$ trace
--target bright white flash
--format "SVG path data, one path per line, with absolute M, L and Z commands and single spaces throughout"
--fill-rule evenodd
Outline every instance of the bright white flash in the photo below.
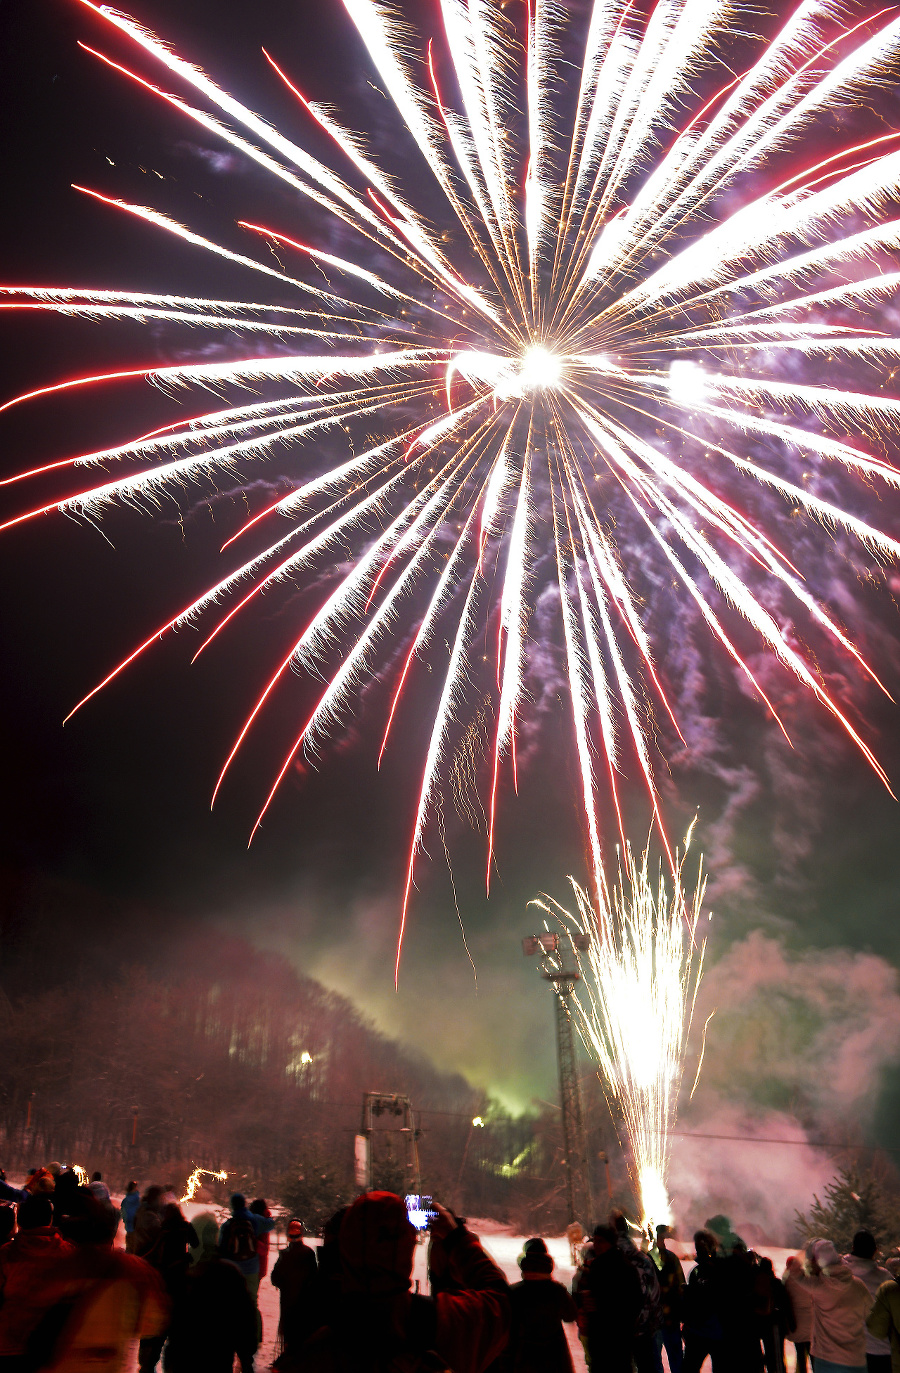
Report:
M 670 364 L 668 376 L 668 388 L 670 396 L 680 407 L 690 410 L 696 409 L 705 403 L 708 397 L 706 376 L 702 368 L 692 361 L 676 360 Z
M 522 394 L 552 389 L 561 381 L 563 368 L 561 359 L 543 346 L 535 345 L 525 352 L 518 371 L 518 379 Z
M 513 355 L 506 356 L 479 350 L 466 350 L 454 356 L 447 368 L 448 383 L 452 381 L 454 374 L 458 373 L 475 386 L 483 385 L 489 387 L 499 401 L 520 399 L 558 386 L 563 376 L 563 359 L 543 345 L 532 345 L 517 357 Z

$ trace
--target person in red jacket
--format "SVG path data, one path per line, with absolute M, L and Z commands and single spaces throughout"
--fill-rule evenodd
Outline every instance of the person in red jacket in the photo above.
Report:
M 119 1211 L 108 1201 L 90 1197 L 85 1209 L 79 1242 L 53 1266 L 50 1284 L 56 1295 L 56 1305 L 43 1324 L 40 1344 L 30 1350 L 32 1366 L 46 1373 L 122 1373 L 132 1343 L 164 1335 L 169 1319 L 169 1301 L 161 1277 L 150 1264 L 114 1246 L 120 1219 Z
M 466 1226 L 440 1205 L 431 1228 L 433 1262 L 441 1269 L 443 1288 L 433 1299 L 409 1292 L 417 1234 L 409 1220 L 404 1200 L 390 1192 L 364 1193 L 345 1213 L 339 1231 L 341 1290 L 333 1304 L 329 1323 L 313 1333 L 298 1350 L 292 1366 L 299 1373 L 414 1373 L 424 1369 L 451 1368 L 457 1373 L 483 1373 L 507 1344 L 510 1320 L 509 1289 L 505 1277 Z
M 24 1359 L 29 1342 L 46 1314 L 56 1305 L 59 1295 L 54 1279 L 60 1260 L 74 1253 L 74 1247 L 62 1238 L 52 1223 L 53 1209 L 49 1195 L 31 1195 L 18 1208 L 18 1232 L 0 1248 L 0 1366 L 15 1367 L 13 1360 Z

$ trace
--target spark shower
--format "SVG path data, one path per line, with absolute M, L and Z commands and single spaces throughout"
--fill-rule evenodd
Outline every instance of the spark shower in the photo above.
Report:
M 900 544 L 847 507 L 862 487 L 900 486 L 887 446 L 900 404 L 885 388 L 900 342 L 885 326 L 898 274 L 900 134 L 865 118 L 900 56 L 900 17 L 824 0 L 805 0 L 763 36 L 758 10 L 717 0 L 598 0 L 585 15 L 542 1 L 440 0 L 433 33 L 413 33 L 401 5 L 343 0 L 362 45 L 349 56 L 393 105 L 406 178 L 388 172 L 377 145 L 296 88 L 289 52 L 260 56 L 296 104 L 290 131 L 275 128 L 132 18 L 89 0 L 77 0 L 114 51 L 83 47 L 140 102 L 162 102 L 281 184 L 283 216 L 269 224 L 241 209 L 242 252 L 104 187 L 75 189 L 243 269 L 267 291 L 233 300 L 31 284 L 3 286 L 4 308 L 191 326 L 182 362 L 54 381 L 1 407 L 147 379 L 172 397 L 174 420 L 156 432 L 54 465 L 83 481 L 79 491 L 9 518 L 4 528 L 57 509 L 94 520 L 113 502 L 151 509 L 196 481 L 239 476 L 277 446 L 288 446 L 297 473 L 291 491 L 232 531 L 222 552 L 230 560 L 206 592 L 167 620 L 80 702 L 81 706 L 163 635 L 189 623 L 200 631 L 199 654 L 268 593 L 330 574 L 328 593 L 273 667 L 224 762 L 215 795 L 259 716 L 292 668 L 324 684 L 275 774 L 256 827 L 301 751 L 319 753 L 374 676 L 392 673 L 378 761 L 402 727 L 427 653 L 440 665 L 408 856 L 397 966 L 416 863 L 477 684 L 492 724 L 484 780 L 489 880 L 498 796 L 517 781 L 517 741 L 526 713 L 540 597 L 552 599 L 566 674 L 595 896 L 602 890 L 604 805 L 625 840 L 621 801 L 628 776 L 645 788 L 666 849 L 654 769 L 681 724 L 648 627 L 649 567 L 685 600 L 782 731 L 776 690 L 765 690 L 751 659 L 760 647 L 784 666 L 848 734 L 886 786 L 888 780 L 860 729 L 828 687 L 815 655 L 825 651 L 879 680 L 756 505 L 825 526 L 819 537 L 854 538 L 872 558 L 897 556 Z M 197 361 L 196 330 L 228 341 L 230 361 Z M 317 444 L 353 431 L 347 459 L 326 465 Z M 299 239 L 289 207 L 316 206 L 313 242 Z M 303 149 L 304 127 L 329 140 L 327 161 Z

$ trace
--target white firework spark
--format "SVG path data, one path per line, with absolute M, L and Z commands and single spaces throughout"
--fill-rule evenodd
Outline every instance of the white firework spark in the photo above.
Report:
M 837 473 L 898 487 L 900 471 L 885 454 L 900 406 L 880 385 L 852 390 L 823 379 L 823 358 L 843 376 L 854 361 L 885 373 L 899 361 L 900 341 L 869 318 L 897 289 L 900 273 L 883 270 L 900 245 L 900 220 L 887 217 L 900 189 L 900 155 L 891 132 L 805 155 L 824 119 L 872 100 L 900 57 L 900 18 L 854 11 L 832 0 L 802 0 L 767 43 L 752 31 L 758 12 L 723 0 L 659 0 L 648 15 L 629 0 L 596 0 L 586 24 L 548 0 L 439 0 L 444 34 L 419 38 L 384 0 L 343 0 L 380 84 L 394 104 L 419 167 L 405 190 L 333 111 L 308 102 L 269 53 L 267 63 L 331 140 L 333 167 L 307 152 L 128 16 L 88 0 L 77 0 L 183 92 L 170 92 L 91 48 L 97 58 L 264 170 L 321 213 L 325 246 L 300 242 L 293 227 L 243 221 L 249 251 L 241 255 L 154 210 L 89 190 L 100 201 L 257 275 L 298 305 L 24 285 L 3 287 L 1 308 L 185 324 L 272 339 L 272 353 L 75 378 L 11 399 L 3 407 L 89 385 L 144 377 L 168 392 L 201 387 L 227 393 L 231 402 L 71 464 L 105 471 L 74 495 L 11 518 L 4 527 L 55 509 L 96 517 L 112 503 L 146 501 L 290 442 L 301 468 L 293 490 L 239 529 L 260 532 L 279 515 L 288 528 L 235 565 L 107 674 L 102 687 L 164 633 L 203 619 L 204 647 L 259 594 L 355 550 L 354 560 L 268 681 L 229 755 L 215 792 L 264 705 L 292 667 L 324 676 L 327 687 L 283 762 L 260 819 L 300 750 L 318 749 L 414 621 L 380 751 L 401 713 L 401 691 L 440 628 L 450 654 L 423 771 L 406 873 L 404 923 L 415 869 L 487 631 L 496 645 L 497 707 L 490 786 L 490 845 L 501 781 L 516 774 L 516 732 L 526 701 L 530 622 L 546 552 L 554 561 L 596 898 L 602 890 L 602 796 L 612 797 L 621 832 L 620 781 L 631 767 L 647 790 L 657 820 L 655 707 L 679 727 L 654 658 L 629 537 L 690 597 L 713 636 L 777 719 L 731 628 L 738 616 L 838 722 L 887 786 L 881 765 L 796 638 L 796 613 L 874 678 L 845 629 L 731 492 L 767 487 L 801 514 L 857 538 L 874 557 L 896 558 L 900 544 L 829 495 Z M 351 459 L 319 472 L 303 444 L 361 420 L 377 430 Z M 450 233 L 415 203 L 426 168 L 444 197 Z M 298 262 L 297 276 L 256 258 L 259 235 Z M 734 51 L 756 51 L 749 69 L 713 90 Z M 326 240 L 329 218 L 360 252 L 341 257 Z M 793 482 L 786 470 L 798 454 L 817 479 Z M 238 387 L 267 393 L 239 403 Z
M 573 1000 L 576 1022 L 587 1049 L 597 1061 L 600 1081 L 629 1140 L 635 1191 L 642 1205 L 642 1229 L 673 1220 L 668 1186 L 669 1136 L 674 1124 L 689 1032 L 703 967 L 705 940 L 697 937 L 705 886 L 701 860 L 692 893 L 686 893 L 682 877 L 694 826 L 690 828 L 670 888 L 661 872 L 655 881 L 650 873 L 648 849 L 637 859 L 629 845 L 621 852 L 617 883 L 611 889 L 604 883 L 597 903 L 571 878 L 578 914 L 574 915 L 547 896 L 532 902 L 568 930 L 587 936 L 573 944 L 581 977 Z M 695 1086 L 703 1063 L 700 1051 Z

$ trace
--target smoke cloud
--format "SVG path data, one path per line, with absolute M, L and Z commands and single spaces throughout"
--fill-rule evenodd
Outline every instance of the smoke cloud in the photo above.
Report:
M 694 1227 L 718 1210 L 726 1211 L 745 1238 L 791 1243 L 793 1210 L 808 1208 L 813 1195 L 833 1176 L 840 1151 L 865 1141 L 885 1073 L 900 1057 L 900 990 L 897 970 L 876 954 L 839 949 L 794 951 L 784 941 L 757 930 L 733 945 L 706 974 L 698 1001 L 694 1038 L 711 1012 L 705 1058 L 695 1098 L 683 1110 L 673 1148 L 671 1188 L 682 1225 Z

